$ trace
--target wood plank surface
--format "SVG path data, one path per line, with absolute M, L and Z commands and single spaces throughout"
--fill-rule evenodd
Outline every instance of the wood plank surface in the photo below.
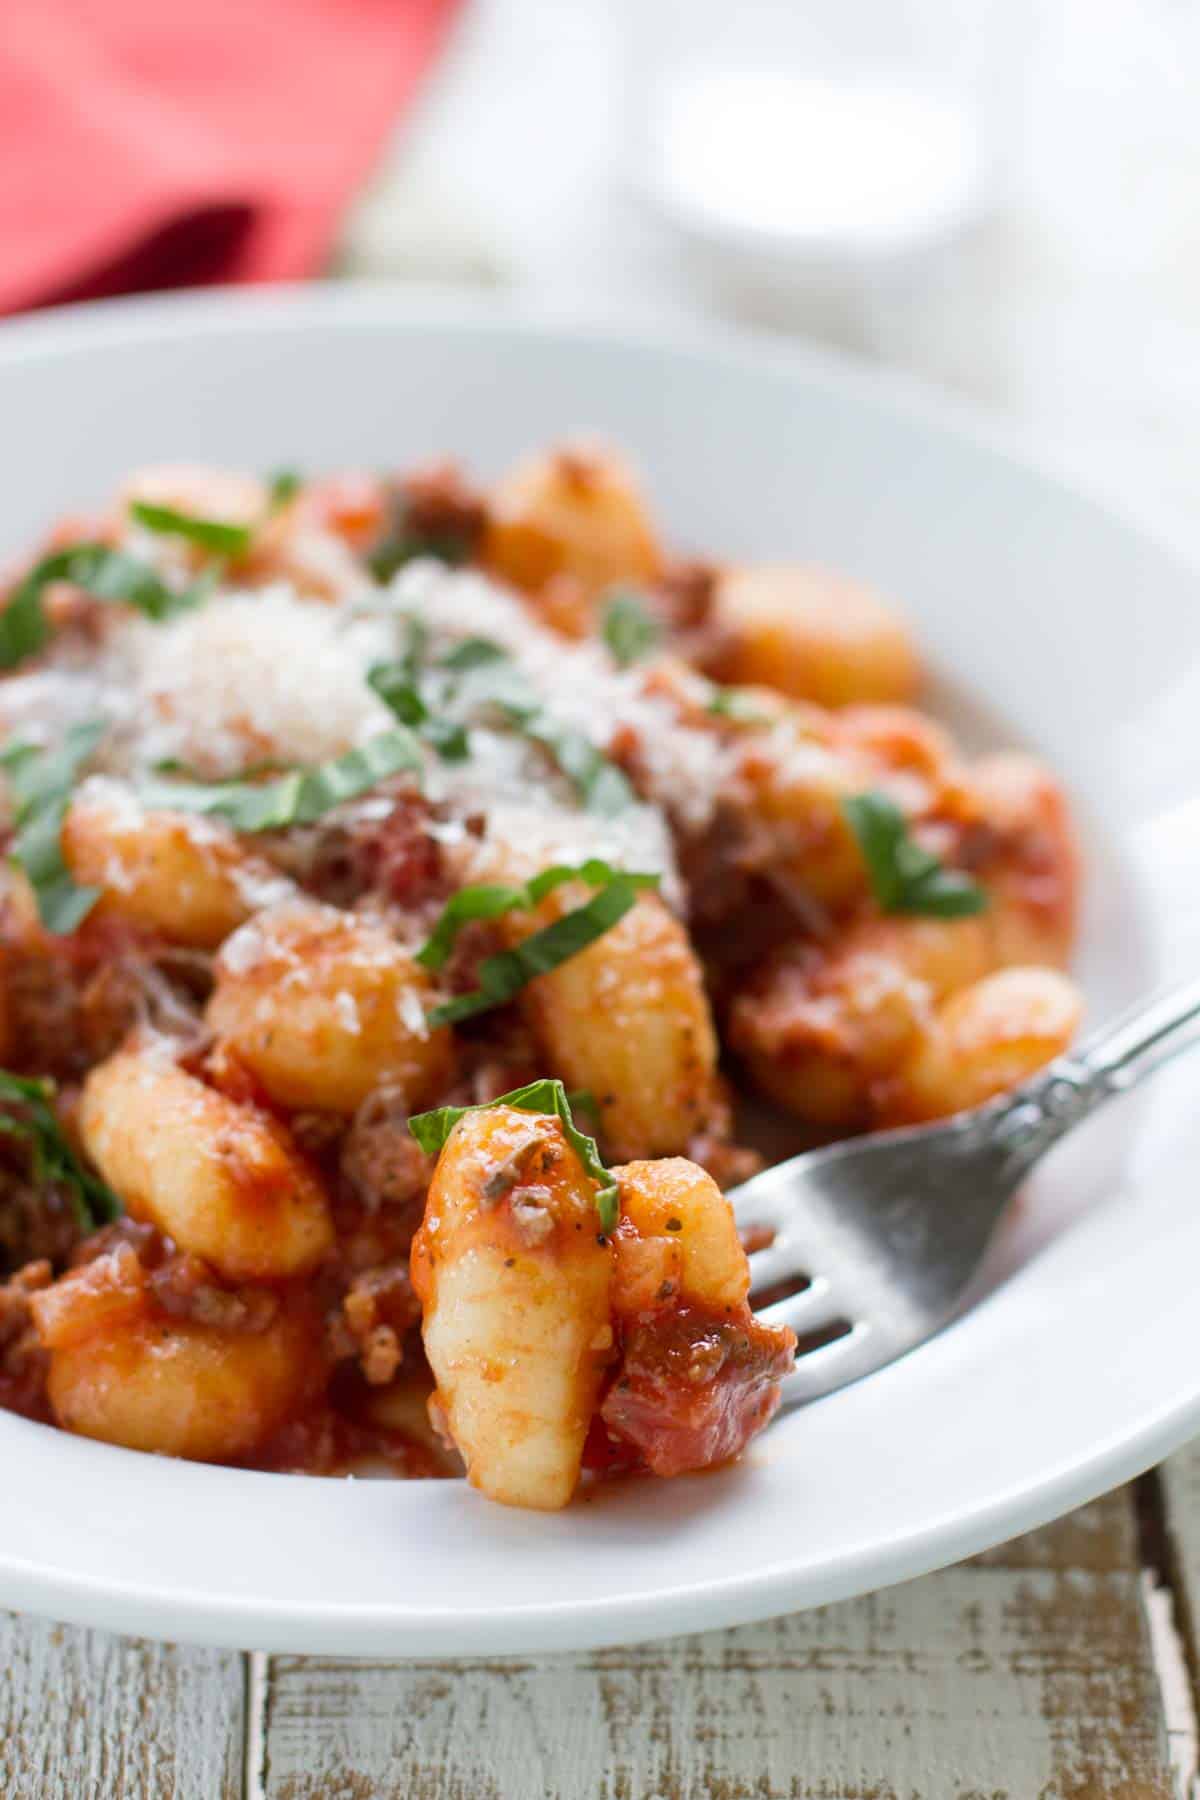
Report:
M 718 1800 L 1170 1800 L 1172 1789 L 1163 1716 L 1142 1609 L 1132 1497 L 1128 1491 L 975 1562 L 867 1598 L 741 1630 L 569 1657 L 381 1663 L 275 1658 L 269 1665 L 264 1695 L 262 1793 L 270 1800 Z
M 236 1800 L 243 1793 L 244 1659 L 239 1655 L 156 1644 L 0 1613 L 0 1800 Z
M 1164 1711 L 1140 1597 L 1145 1576 L 1132 1490 L 1124 1490 L 957 1568 L 860 1600 L 744 1629 L 569 1657 L 376 1662 L 253 1657 L 248 1714 L 246 1658 L 137 1642 L 0 1614 L 0 1800 L 246 1800 L 755 1800 L 1172 1800 Z M 1178 1567 L 1194 1585 L 1200 1576 L 1200 1450 L 1168 1466 L 1166 1522 Z
M 1200 1438 L 1164 1463 L 1157 1473 L 1163 1497 L 1164 1557 L 1174 1596 L 1178 1627 L 1181 1633 L 1195 1692 L 1200 1699 Z

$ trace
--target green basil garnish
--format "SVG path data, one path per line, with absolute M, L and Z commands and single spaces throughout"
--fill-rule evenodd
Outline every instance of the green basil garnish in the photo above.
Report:
M 191 811 L 222 818 L 240 833 L 259 833 L 312 822 L 339 805 L 362 794 L 397 773 L 420 770 L 424 766 L 420 747 L 410 731 L 399 725 L 338 758 L 308 768 L 295 769 L 275 779 L 259 783 L 235 780 L 214 783 L 150 781 L 136 790 L 143 805 L 152 809 Z
M 209 575 L 182 592 L 171 590 L 152 567 L 125 552 L 100 543 L 82 543 L 42 558 L 23 578 L 0 615 L 0 668 L 11 668 L 43 648 L 54 633 L 43 607 L 44 588 L 57 580 L 72 583 L 98 599 L 127 603 L 158 623 L 198 604 L 215 584 Z
M 55 1085 L 47 1080 L 22 1078 L 0 1069 L 0 1107 L 17 1109 L 0 1111 L 0 1133 L 26 1141 L 31 1151 L 31 1176 L 36 1186 L 61 1185 L 67 1192 L 81 1230 L 90 1231 L 117 1218 L 123 1210 L 117 1195 L 83 1165 L 71 1146 L 50 1104 Z
M 417 731 L 445 761 L 464 761 L 470 754 L 469 736 L 465 726 L 440 714 L 435 707 L 448 701 L 460 685 L 459 678 L 485 666 L 504 660 L 507 654 L 489 640 L 468 637 L 428 667 L 429 630 L 423 620 L 410 614 L 406 617 L 407 645 L 399 659 L 376 664 L 368 671 L 368 682 L 402 723 Z M 433 701 L 426 697 L 431 688 L 438 696 Z
M 513 705 L 501 702 L 502 710 L 508 720 L 528 738 L 544 748 L 576 789 L 586 809 L 604 816 L 611 816 L 628 808 L 635 800 L 634 792 L 623 771 L 600 751 L 584 733 L 556 721 L 540 706 Z
M 405 659 L 373 665 L 368 673 L 368 683 L 404 725 L 419 732 L 445 761 L 462 761 L 468 757 L 470 749 L 468 734 L 464 726 L 435 714 L 426 702 L 414 677 L 409 660 Z
M 458 642 L 440 659 L 439 666 L 443 669 L 456 673 L 463 673 L 506 660 L 508 653 L 494 641 L 479 637 L 468 637 Z
M 615 1228 L 618 1217 L 618 1186 L 602 1162 L 595 1140 L 578 1129 L 572 1116 L 570 1102 L 562 1081 L 543 1078 L 479 1106 L 461 1107 L 448 1106 L 411 1117 L 408 1122 L 409 1130 L 426 1154 L 440 1154 L 458 1121 L 467 1114 L 502 1106 L 559 1118 L 565 1136 L 578 1155 L 588 1176 L 599 1184 L 595 1198 L 602 1231 L 607 1235 Z
M 599 750 L 585 734 L 553 719 L 505 649 L 491 640 L 475 637 L 462 640 L 439 660 L 437 670 L 471 678 L 465 697 L 474 708 L 489 706 L 497 710 L 508 725 L 542 747 L 576 789 L 587 809 L 609 817 L 633 804 L 636 795 L 622 771 Z M 420 620 L 409 619 L 409 647 L 396 665 L 384 665 L 388 673 L 379 677 L 389 683 L 403 708 L 414 710 L 409 688 L 417 687 L 426 652 L 428 632 Z
M 155 534 L 177 536 L 203 549 L 225 556 L 241 556 L 249 549 L 253 535 L 253 526 L 198 517 L 171 507 L 136 500 L 130 502 L 129 511 L 132 518 Z
M 746 690 L 735 687 L 715 686 L 711 689 L 705 709 L 709 714 L 746 725 L 763 725 L 771 723 L 771 718 L 757 707 L 753 698 Z
M 884 912 L 926 915 L 945 918 L 969 916 L 983 912 L 989 904 L 986 891 L 965 873 L 946 868 L 937 857 L 911 839 L 903 811 L 886 795 L 874 789 L 842 799 L 842 807 L 864 858 L 875 897 Z
M 663 638 L 662 625 L 650 611 L 644 598 L 632 589 L 620 588 L 613 591 L 607 600 L 602 614 L 601 635 L 614 659 L 623 669 L 640 660 L 656 648 Z
M 661 878 L 657 873 L 625 873 L 596 857 L 577 865 L 553 865 L 522 885 L 479 884 L 463 888 L 447 902 L 428 940 L 417 954 L 417 960 L 429 970 L 439 970 L 445 965 L 460 931 L 467 922 L 492 920 L 516 909 L 531 909 L 556 888 L 571 880 L 580 880 L 594 887 L 604 887 L 620 879 L 637 888 L 657 888 Z
M 646 885 L 647 877 L 616 874 L 588 901 L 511 948 L 484 958 L 478 969 L 479 989 L 456 997 L 432 1009 L 427 1016 L 431 1025 L 454 1023 L 507 1003 L 530 982 L 562 965 L 611 929 L 635 904 L 639 887 Z
M 298 471 L 287 467 L 274 470 L 266 478 L 268 494 L 268 512 L 274 513 L 289 503 L 301 489 L 303 481 Z
M 61 829 L 79 771 L 92 755 L 107 726 L 101 720 L 72 725 L 58 749 L 48 750 L 25 743 L 10 744 L 0 755 L 0 765 L 6 772 L 15 804 L 15 831 L 7 852 L 10 861 L 23 870 L 32 887 L 42 923 L 51 932 L 61 936 L 73 932 L 95 904 L 100 890 L 76 886 L 62 854 Z

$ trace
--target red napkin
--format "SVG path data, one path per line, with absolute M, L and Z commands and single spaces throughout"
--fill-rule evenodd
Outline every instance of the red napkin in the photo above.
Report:
M 458 6 L 458 0 L 0 0 L 0 311 L 130 290 L 213 281 L 264 281 L 308 276 L 322 267 L 343 210 L 366 176 Z

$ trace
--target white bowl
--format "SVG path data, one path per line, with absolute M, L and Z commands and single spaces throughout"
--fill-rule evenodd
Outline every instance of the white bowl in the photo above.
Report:
M 130 466 L 161 458 L 307 467 L 393 464 L 452 447 L 484 471 L 571 428 L 590 427 L 633 451 L 673 542 L 724 553 L 811 556 L 876 582 L 908 605 L 946 693 L 974 730 L 1035 743 L 1072 787 L 1090 831 L 1090 903 L 1080 966 L 1096 1016 L 1200 964 L 1200 578 L 1165 543 L 1006 452 L 941 407 L 822 359 L 737 343 L 669 343 L 512 320 L 377 290 L 244 295 L 214 294 L 65 312 L 0 330 L 0 407 L 8 450 L 0 557 L 26 544 L 57 514 L 102 499 Z M 619 1485 L 554 1517 L 504 1511 L 459 1484 L 352 1483 L 241 1472 L 132 1455 L 0 1414 L 0 1603 L 118 1629 L 237 1645 L 326 1652 L 482 1653 L 571 1648 L 745 1621 L 901 1580 L 1038 1524 L 1151 1464 L 1200 1426 L 1200 1252 L 1198 1064 L 1181 1063 L 1060 1150 L 1037 1179 L 1006 1242 L 1001 1281 L 969 1317 L 899 1364 L 773 1426 L 739 1467 L 698 1479 Z

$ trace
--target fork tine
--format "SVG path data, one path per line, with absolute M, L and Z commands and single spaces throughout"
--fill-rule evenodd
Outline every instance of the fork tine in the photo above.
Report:
M 758 1311 L 757 1316 L 767 1324 L 788 1326 L 799 1335 L 819 1329 L 846 1317 L 829 1280 L 817 1276 L 809 1286 L 799 1293 L 788 1296 Z
M 858 1322 L 845 1336 L 797 1358 L 795 1368 L 782 1382 L 782 1409 L 817 1399 L 869 1373 L 892 1357 L 888 1346 L 866 1322 Z
M 777 1239 L 774 1243 L 749 1254 L 748 1259 L 751 1276 L 751 1293 L 760 1293 L 774 1286 L 777 1282 L 795 1277 L 798 1282 L 801 1272 L 801 1267 L 792 1244 Z

